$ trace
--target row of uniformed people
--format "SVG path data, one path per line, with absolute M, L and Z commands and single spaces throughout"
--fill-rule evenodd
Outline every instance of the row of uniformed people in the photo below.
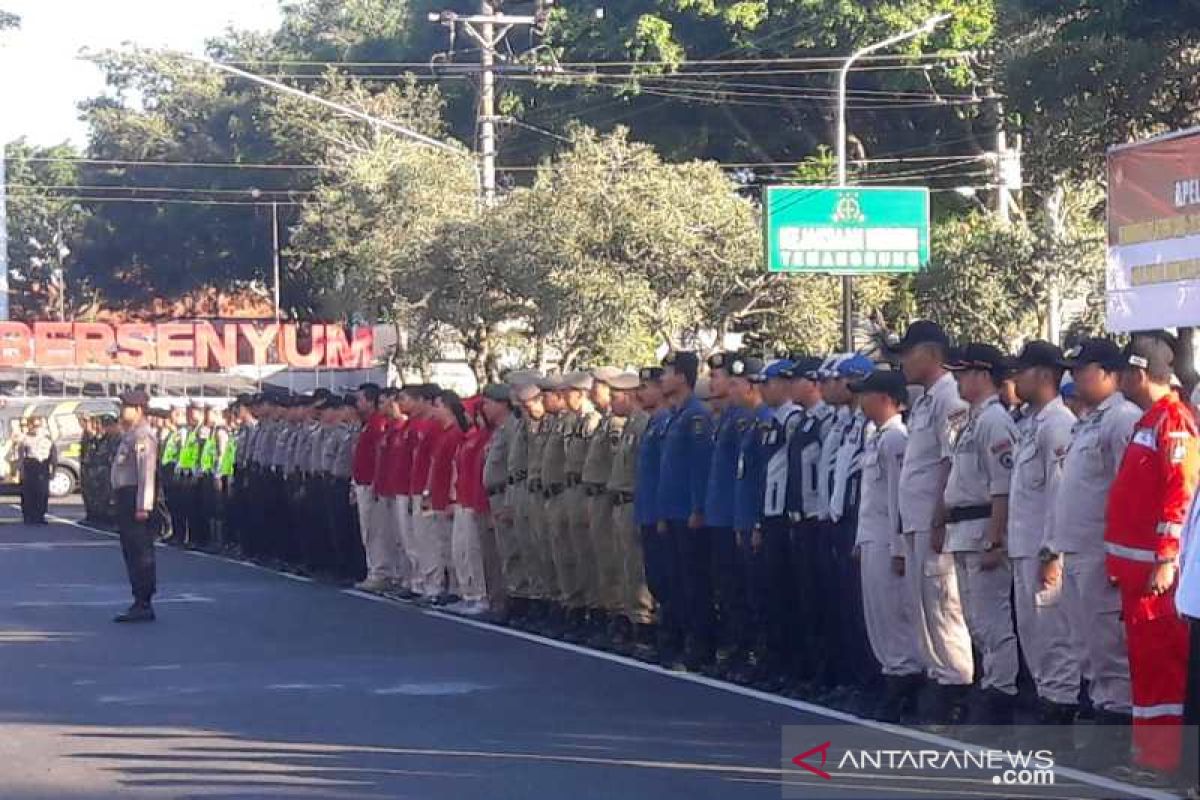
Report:
M 225 545 L 227 537 L 221 505 L 226 492 L 222 488 L 233 477 L 236 448 L 230 434 L 231 412 L 194 401 L 186 407 L 177 406 L 167 410 L 149 408 L 148 421 L 158 437 L 159 481 L 168 511 L 169 529 L 164 532 L 169 543 L 200 549 L 208 549 Z

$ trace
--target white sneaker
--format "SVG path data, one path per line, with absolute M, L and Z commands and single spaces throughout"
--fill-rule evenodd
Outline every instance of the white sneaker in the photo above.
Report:
M 375 577 L 368 577 L 367 579 L 355 584 L 355 588 L 361 591 L 376 593 L 380 593 L 389 588 L 390 584 L 386 579 Z

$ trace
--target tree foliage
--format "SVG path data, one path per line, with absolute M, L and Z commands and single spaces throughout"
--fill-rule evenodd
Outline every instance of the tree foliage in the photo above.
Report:
M 78 287 L 70 285 L 66 279 L 66 270 L 79 242 L 88 214 L 68 193 L 65 197 L 61 187 L 71 187 L 78 180 L 73 162 L 54 160 L 73 157 L 76 152 L 66 145 L 44 148 L 32 147 L 20 139 L 6 146 L 6 172 L 10 191 L 7 209 L 9 272 L 10 314 L 14 319 L 59 319 L 60 315 L 75 312 L 90 299 Z

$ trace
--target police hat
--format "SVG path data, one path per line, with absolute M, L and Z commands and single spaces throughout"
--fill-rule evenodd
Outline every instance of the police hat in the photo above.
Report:
M 639 370 L 639 379 L 642 385 L 654 382 L 660 381 L 663 376 L 664 370 L 660 367 L 644 367 Z
M 509 386 L 502 384 L 489 384 L 482 390 L 481 395 L 485 398 L 495 402 L 507 404 L 511 403 L 512 390 Z
M 591 377 L 597 382 L 603 383 L 611 386 L 611 381 L 623 372 L 619 369 L 612 366 L 602 366 L 591 370 Z
M 795 379 L 819 380 L 819 372 L 824 362 L 821 358 L 809 356 L 799 356 L 801 357 L 791 359 L 794 364 L 792 372 Z
M 669 367 L 676 371 L 686 375 L 694 376 L 698 373 L 699 365 L 699 357 L 694 351 L 673 351 L 668 352 L 661 363 L 663 367 Z
M 1061 363 L 1063 359 L 1063 352 L 1059 347 L 1047 341 L 1039 340 L 1027 342 L 1013 362 L 1013 368 L 1018 371 L 1031 368 L 1042 367 L 1061 368 Z
M 762 379 L 767 380 L 774 378 L 791 379 L 793 375 L 794 363 L 786 359 L 781 359 L 770 363 L 762 372 Z
M 875 372 L 875 364 L 867 357 L 860 354 L 851 354 L 838 360 L 832 368 L 835 377 L 852 380 L 861 379 Z
M 592 375 L 586 372 L 572 372 L 563 377 L 561 388 L 567 390 L 584 391 L 584 392 L 592 390 L 594 382 Z
M 970 343 L 952 354 L 944 365 L 946 369 L 954 371 L 987 371 L 997 375 L 1006 374 L 1012 367 L 1012 360 L 997 347 L 982 343 Z
M 1162 382 L 1170 381 L 1174 376 L 1174 341 L 1168 334 L 1155 332 L 1144 334 L 1135 334 L 1128 345 L 1122 350 L 1122 369 L 1144 369 L 1155 381 Z
M 526 403 L 540 396 L 542 392 L 537 383 L 523 383 L 513 389 L 513 394 L 517 401 L 521 403 Z
M 862 379 L 849 383 L 848 387 L 851 392 L 860 394 L 867 393 L 878 393 L 888 395 L 901 404 L 906 403 L 908 397 L 907 382 L 902 372 L 891 370 L 875 370 Z
M 1094 363 L 1106 370 L 1111 372 L 1120 370 L 1124 364 L 1121 348 L 1110 339 L 1096 337 L 1087 339 L 1078 345 L 1066 351 L 1059 365 L 1067 369 L 1075 369 L 1090 363 Z
M 949 337 L 940 325 L 928 320 L 918 320 L 910 324 L 903 337 L 896 343 L 887 348 L 894 353 L 902 353 L 918 345 L 925 344 L 938 344 L 944 347 L 949 347 Z
M 718 352 L 709 356 L 706 362 L 710 370 L 727 369 L 732 362 L 736 359 L 736 355 L 732 353 Z
M 621 372 L 608 381 L 608 385 L 614 390 L 623 391 L 629 391 L 636 390 L 642 384 L 639 375 L 631 372 Z
M 736 356 L 727 362 L 727 370 L 732 377 L 743 378 L 753 382 L 759 382 L 766 367 L 762 359 L 751 356 Z
M 148 394 L 144 391 L 140 390 L 132 390 L 122 394 L 120 397 L 120 404 L 125 407 L 133 407 L 145 409 L 149 404 L 150 399 Z

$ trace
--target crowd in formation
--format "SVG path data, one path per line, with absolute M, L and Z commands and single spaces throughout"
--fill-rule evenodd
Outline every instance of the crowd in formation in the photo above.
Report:
M 1136 335 L 1126 347 L 1094 338 L 1065 353 L 1049 342 L 1030 341 L 1014 357 L 982 342 L 954 348 L 939 325 L 919 321 L 875 359 L 859 354 L 763 360 L 751 354 L 671 352 L 660 365 L 633 372 L 607 368 L 561 375 L 515 372 L 469 399 L 427 383 L 300 396 L 271 391 L 242 397 L 225 412 L 198 406 L 153 414 L 168 541 L 242 556 L 442 609 L 894 721 L 1010 723 L 1019 718 L 1066 726 L 1087 715 L 1131 751 L 1139 766 L 1168 773 L 1180 767 L 1180 722 L 1193 714 L 1187 618 L 1200 617 L 1200 577 L 1187 567 L 1188 515 L 1200 471 L 1195 412 L 1179 392 L 1169 335 Z

